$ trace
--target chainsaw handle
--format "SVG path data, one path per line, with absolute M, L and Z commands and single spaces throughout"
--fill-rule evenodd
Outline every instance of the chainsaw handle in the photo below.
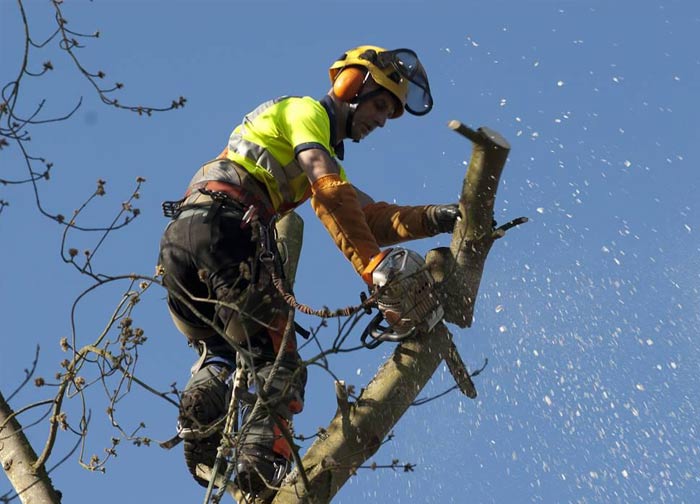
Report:
M 400 334 L 389 327 L 382 325 L 384 319 L 383 314 L 380 312 L 376 314 L 366 327 L 361 336 L 361 341 L 364 346 L 370 349 L 373 349 L 380 345 L 383 341 L 398 342 L 413 334 L 414 330 L 412 330 L 405 334 Z M 367 340 L 371 337 L 371 340 Z

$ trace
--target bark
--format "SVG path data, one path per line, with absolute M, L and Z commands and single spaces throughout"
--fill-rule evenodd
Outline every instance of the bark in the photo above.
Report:
M 462 328 L 471 326 L 474 308 L 486 257 L 495 239 L 503 235 L 492 231 L 493 211 L 498 183 L 510 149 L 508 142 L 497 133 L 487 128 L 481 128 L 477 131 L 471 130 L 454 120 L 449 126 L 474 142 L 472 154 L 463 185 L 459 204 L 461 212 L 465 218 L 455 228 L 450 246 L 431 250 L 426 257 L 426 261 L 438 285 L 437 290 L 446 313 L 444 321 L 456 324 Z
M 450 368 L 462 389 L 469 387 L 463 383 L 470 378 L 452 369 L 452 365 L 458 366 L 461 362 L 446 326 L 440 322 L 430 334 L 422 333 L 399 344 L 390 359 L 383 364 L 356 402 L 348 404 L 342 392 L 338 392 L 339 408 L 327 429 L 327 435 L 316 440 L 303 457 L 303 465 L 309 480 L 309 486 L 305 487 L 298 477 L 298 470 L 290 476 L 275 497 L 273 504 L 289 504 L 302 502 L 327 503 L 363 463 L 377 451 L 382 442 L 412 403 L 444 359 L 451 363 Z M 458 222 L 449 248 L 435 249 L 428 254 L 426 261 L 438 285 L 438 291 L 446 311 L 445 320 L 464 327 L 470 325 L 485 261 L 492 244 L 499 235 L 492 230 L 493 208 L 498 181 L 509 151 L 508 143 L 496 133 L 485 128 L 474 132 L 454 120 L 449 126 L 475 143 L 463 186 L 460 206 L 464 219 Z
M 23 504 L 61 504 L 61 495 L 53 486 L 44 466 L 33 468 L 38 457 L 24 434 L 21 426 L 16 419 L 12 410 L 0 391 L 0 461 L 4 471 Z

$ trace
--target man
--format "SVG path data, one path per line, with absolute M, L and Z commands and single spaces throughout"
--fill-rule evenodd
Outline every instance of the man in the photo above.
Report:
M 374 46 L 361 46 L 348 51 L 330 67 L 331 91 L 319 101 L 308 97 L 285 97 L 269 101 L 249 113 L 231 135 L 226 149 L 217 159 L 204 165 L 194 176 L 183 199 L 173 210 L 174 219 L 168 226 L 161 241 L 160 264 L 173 322 L 201 355 L 182 394 L 179 418 L 180 435 L 185 441 L 185 457 L 189 470 L 202 485 L 207 483 L 196 475 L 197 463 L 213 465 L 230 396 L 231 375 L 237 363 L 248 371 L 248 401 L 244 404 L 237 448 L 236 482 L 245 493 L 259 495 L 278 484 L 290 468 L 291 450 L 283 434 L 291 427 L 292 416 L 302 410 L 306 375 L 293 340 L 280 348 L 290 309 L 270 279 L 272 274 L 259 260 L 277 252 L 269 243 L 274 217 L 287 213 L 307 199 L 341 251 L 368 284 L 383 255 L 378 247 L 452 231 L 459 212 L 456 205 L 400 206 L 375 201 L 351 185 L 338 159 L 343 159 L 343 138 L 358 142 L 391 119 L 399 118 L 405 110 L 417 116 L 430 112 L 432 101 L 427 76 L 415 53 L 406 49 L 390 51 Z M 255 394 L 264 391 L 266 407 L 253 408 Z M 272 366 L 278 353 L 282 365 Z M 268 382 L 274 366 L 274 380 Z

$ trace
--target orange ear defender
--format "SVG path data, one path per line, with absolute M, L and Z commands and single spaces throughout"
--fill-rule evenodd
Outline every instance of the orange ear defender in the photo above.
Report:
M 341 101 L 348 102 L 355 98 L 361 89 L 366 79 L 367 70 L 361 67 L 351 66 L 343 69 L 338 75 L 333 84 L 333 92 Z

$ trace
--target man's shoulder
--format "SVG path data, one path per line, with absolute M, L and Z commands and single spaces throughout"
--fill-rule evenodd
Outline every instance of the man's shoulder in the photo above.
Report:
M 251 121 L 263 115 L 273 115 L 284 114 L 290 111 L 302 113 L 306 111 L 309 113 L 316 113 L 325 110 L 321 102 L 308 96 L 284 95 L 276 98 L 270 99 L 260 104 L 244 116 L 247 121 Z
M 305 130 L 316 131 L 330 131 L 330 120 L 328 111 L 321 101 L 308 96 L 292 96 L 278 102 L 275 109 L 274 114 L 278 119 L 280 125 L 285 125 L 285 127 L 292 131 L 301 131 Z
M 321 114 L 325 114 L 325 109 L 322 103 L 318 100 L 309 96 L 286 96 L 278 99 L 277 104 L 280 108 L 294 113 Z

